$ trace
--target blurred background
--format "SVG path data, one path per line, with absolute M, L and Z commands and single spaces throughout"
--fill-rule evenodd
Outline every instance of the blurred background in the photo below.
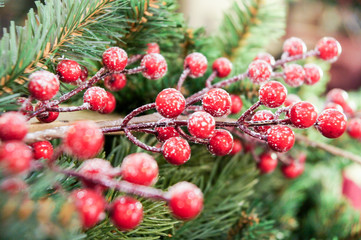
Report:
M 332 65 L 331 74 L 331 80 L 329 83 L 328 90 L 336 87 L 348 90 L 354 90 L 360 88 L 361 84 L 361 0 L 334 0 L 326 1 L 304 0 L 288 1 L 288 18 L 286 38 L 293 36 L 299 37 L 305 41 L 309 49 L 313 48 L 319 38 L 326 36 L 333 36 L 341 43 L 343 51 L 338 61 Z M 203 27 L 209 35 L 216 34 L 224 13 L 231 5 L 234 0 L 180 0 L 180 11 L 183 12 L 191 28 L 198 28 Z M 29 9 L 35 6 L 35 1 L 27 0 L 15 0 L 5 1 L 5 7 L 0 7 L 0 27 L 5 28 L 9 26 L 11 20 L 14 20 L 17 25 L 22 25 Z M 281 55 L 282 41 L 269 45 L 269 52 L 277 56 Z

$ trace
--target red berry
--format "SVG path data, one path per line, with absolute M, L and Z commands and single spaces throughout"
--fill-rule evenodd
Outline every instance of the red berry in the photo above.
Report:
M 148 42 L 147 47 L 146 53 L 149 54 L 154 53 L 158 53 L 159 55 L 160 51 L 160 48 L 158 44 L 156 43 L 149 43 Z
M 31 149 L 27 145 L 22 142 L 13 140 L 5 142 L 0 145 L 0 165 L 6 173 L 11 174 L 27 173 L 30 169 L 30 166 L 33 156 Z
M 343 110 L 342 106 L 341 106 L 338 104 L 332 102 L 328 102 L 328 104 L 327 102 L 324 108 L 324 110 L 329 109 L 333 109 L 337 110 L 341 112 L 343 112 Z
M 178 218 L 184 220 L 189 220 L 197 217 L 203 208 L 203 195 L 200 189 L 195 185 L 191 183 L 187 182 L 179 182 L 171 187 L 169 190 L 170 199 L 169 206 L 173 214 Z
M 305 53 L 307 50 L 306 46 L 304 42 L 304 41 L 299 38 L 295 37 L 291 37 L 286 40 L 283 45 L 283 51 L 289 54 L 287 55 L 289 56 L 293 56 Z
M 291 179 L 296 178 L 302 174 L 304 170 L 304 164 L 295 162 L 293 162 L 288 165 L 283 165 L 281 169 L 284 176 L 287 178 Z
M 38 100 L 42 101 L 49 100 L 54 97 L 57 93 L 59 89 L 59 81 L 55 75 L 54 74 L 47 71 L 39 71 L 32 73 L 29 77 L 29 83 L 28 88 L 31 95 L 32 96 Z
M 208 150 L 214 155 L 219 156 L 223 156 L 228 154 L 232 151 L 233 145 L 233 137 L 228 131 L 220 129 L 218 129 L 214 131 L 214 133 L 210 139 L 208 145 Z
M 194 112 L 190 117 L 188 123 L 188 129 L 191 135 L 198 138 L 203 138 L 203 139 L 211 137 L 214 131 L 215 127 L 215 121 L 213 117 L 209 114 L 205 112 Z
M 213 71 L 215 71 L 217 72 L 217 76 L 221 78 L 228 76 L 232 70 L 232 63 L 226 58 L 222 57 L 215 60 L 212 66 Z
M 284 77 L 285 83 L 292 87 L 297 87 L 302 85 L 305 79 L 305 71 L 302 66 L 301 66 L 297 64 L 288 64 L 290 65 L 286 65 L 284 69 Z
M 53 154 L 53 148 L 52 144 L 48 141 L 38 141 L 40 142 L 36 142 L 31 145 L 33 150 L 34 159 L 37 160 L 42 158 L 45 159 L 51 159 L 51 158 Z
M 350 116 L 354 116 L 355 112 L 355 102 L 351 101 L 348 102 L 348 103 L 343 106 L 342 105 L 343 111 L 344 113 Z
M 89 189 L 79 189 L 72 192 L 71 195 L 72 200 L 73 200 L 80 219 L 83 226 L 83 228 L 90 228 L 97 224 L 100 220 L 104 219 L 105 215 L 104 211 L 105 209 L 105 201 L 102 195 L 93 190 Z
M 81 68 L 79 64 L 75 61 L 71 60 L 63 60 L 57 65 L 57 69 L 56 70 L 59 76 L 59 79 L 64 82 L 67 83 L 69 83 L 74 82 L 80 78 L 81 74 Z
M 103 146 L 104 138 L 103 134 L 101 130 L 94 122 L 90 121 L 78 121 L 73 124 L 68 130 L 63 141 L 65 148 L 66 152 L 78 158 L 83 159 L 87 159 L 93 157 L 98 154 Z
M 241 141 L 238 139 L 234 139 L 234 142 L 233 147 L 230 153 L 228 154 L 233 155 L 235 155 L 240 152 L 241 152 L 243 148 L 242 145 Z
M 162 78 L 167 72 L 167 65 L 166 61 L 163 56 L 157 53 L 153 53 L 145 55 L 141 61 L 141 66 L 146 68 L 145 69 L 142 73 L 145 78 L 154 80 Z
M 85 160 L 79 169 L 79 173 L 80 173 L 87 177 L 93 178 L 106 179 L 110 179 L 117 175 L 117 169 L 113 168 L 110 163 L 109 161 L 103 159 L 95 158 L 93 159 Z M 82 181 L 83 185 L 88 188 L 95 188 L 97 185 L 91 181 L 83 180 Z M 105 187 L 101 186 L 101 190 L 105 190 Z
M 115 110 L 116 104 L 116 100 L 113 94 L 109 92 L 105 92 L 107 93 L 107 99 L 105 108 L 99 111 L 99 112 L 103 114 L 107 114 L 111 113 Z
M 184 69 L 189 68 L 190 72 L 189 75 L 191 78 L 195 78 L 202 77 L 206 71 L 207 69 L 208 64 L 207 59 L 203 54 L 196 52 L 190 54 L 185 58 L 184 63 Z
M 285 107 L 289 107 L 296 103 L 301 101 L 301 99 L 299 98 L 300 97 L 294 94 L 288 94 L 285 100 L 284 105 Z
M 251 81 L 256 84 L 259 84 L 267 82 L 270 78 L 272 73 L 272 68 L 270 64 L 265 61 L 261 60 L 255 60 L 249 65 L 247 74 Z
M 273 65 L 275 64 L 275 60 L 273 56 L 271 54 L 267 53 L 260 53 L 252 60 L 262 60 L 267 62 L 268 64 Z
M 20 110 L 21 114 L 23 114 L 25 116 L 29 113 L 33 111 L 33 106 L 30 101 L 29 102 L 26 98 L 20 97 L 19 97 L 16 102 L 16 104 L 20 105 L 22 109 Z
M 264 105 L 269 108 L 276 108 L 282 105 L 284 102 L 286 98 L 287 94 L 287 90 L 284 85 L 278 82 L 274 81 L 271 81 L 267 83 L 263 85 L 262 85 L 259 91 L 259 99 L 262 103 Z
M 27 188 L 28 187 L 26 183 L 21 179 L 16 177 L 10 177 L 12 178 L 7 178 L 3 181 L 1 182 L 0 186 L 0 190 L 5 192 L 11 195 L 15 195 L 21 193 L 19 192 L 24 192 Z
M 41 122 L 45 123 L 49 123 L 54 121 L 58 118 L 59 114 L 59 112 L 44 112 L 40 114 L 35 117 Z M 40 102 L 36 105 L 35 110 L 36 110 L 42 106 L 43 104 L 44 103 Z M 52 106 L 55 108 L 58 108 L 57 104 L 56 106 Z
M 275 151 L 280 152 L 286 152 L 292 148 L 294 144 L 295 140 L 295 137 L 293 132 L 289 127 L 285 126 L 274 126 L 268 130 L 267 134 L 267 138 L 268 146 Z
M 347 133 L 348 133 L 350 137 L 361 140 L 361 118 L 354 118 L 349 120 L 347 128 Z
M 176 131 L 174 127 L 157 127 L 159 128 L 155 128 L 155 129 L 157 133 L 157 137 L 159 141 L 163 142 L 172 137 L 179 137 L 179 133 Z M 158 121 L 159 122 L 167 122 L 168 120 L 164 118 Z
M 345 115 L 341 112 L 333 109 L 327 109 L 322 112 L 319 116 L 316 123 L 316 128 L 320 131 L 322 135 L 328 138 L 337 138 L 339 137 L 345 132 L 347 124 L 347 119 Z
M 121 175 L 123 179 L 129 182 L 136 184 L 148 186 L 152 185 L 156 182 L 158 175 L 158 165 L 154 158 L 148 154 L 144 153 L 134 153 L 129 155 L 124 158 L 121 167 Z
M 323 75 L 323 71 L 322 70 L 318 65 L 312 64 L 306 64 L 304 67 L 305 74 L 305 78 L 304 82 L 308 85 L 313 85 L 318 82 L 319 82 Z
M 127 82 L 126 75 L 121 73 L 114 73 L 110 75 L 105 77 L 104 79 L 104 83 L 105 87 L 111 91 L 119 91 L 125 87 Z
M 84 103 L 88 103 L 90 105 L 90 109 L 94 111 L 99 111 L 103 110 L 106 106 L 108 98 L 106 91 L 102 88 L 98 87 L 92 87 L 86 90 L 83 97 Z
M 0 116 L 0 138 L 2 141 L 15 140 L 22 140 L 26 135 L 28 131 L 27 121 L 24 115 L 18 112 L 6 112 Z
M 176 165 L 181 165 L 188 161 L 189 160 L 191 155 L 191 151 L 190 147 L 188 143 L 185 139 L 178 137 L 172 137 L 165 141 L 165 142 L 162 147 L 163 155 L 166 160 L 170 163 Z
M 86 80 L 88 76 L 88 69 L 83 65 L 81 65 L 81 72 L 80 79 L 82 82 L 86 81 Z
M 308 128 L 315 124 L 315 123 L 317 119 L 317 113 L 314 106 L 310 103 L 302 101 L 297 103 L 292 106 L 289 112 L 290 119 L 293 125 L 299 128 Z
M 319 55 L 318 55 L 321 59 L 332 62 L 336 61 L 339 55 L 341 54 L 342 50 L 340 43 L 335 39 L 331 37 L 325 37 L 320 40 L 319 41 L 316 46 L 316 49 L 319 53 Z
M 265 152 L 260 156 L 260 160 L 257 166 L 260 169 L 261 173 L 265 174 L 273 172 L 276 168 L 278 163 L 277 157 L 275 153 Z
M 273 120 L 275 116 L 274 115 L 271 111 L 267 110 L 259 110 L 261 111 L 257 111 L 252 117 L 252 121 L 258 121 Z M 270 126 L 261 126 L 257 127 L 254 127 L 255 131 L 256 131 L 260 133 L 265 133 L 272 127 Z
M 240 112 L 243 106 L 243 103 L 241 98 L 237 95 L 230 94 L 232 95 L 230 95 L 231 99 L 231 114 L 236 114 Z
M 110 212 L 110 217 L 112 222 L 118 229 L 123 230 L 129 230 L 133 229 L 139 225 L 142 221 L 143 217 L 143 207 L 141 203 L 137 200 L 133 198 L 126 196 L 122 196 L 113 201 Z
M 332 102 L 338 104 L 343 108 L 349 103 L 347 103 L 348 99 L 348 93 L 344 90 L 337 88 L 335 88 L 333 89 L 327 93 L 326 97 L 327 101 Z
M 231 100 L 230 96 L 225 90 L 218 88 L 214 88 L 210 90 L 204 95 L 202 102 L 203 109 L 210 114 L 215 117 L 220 117 L 230 112 L 231 104 Z
M 174 118 L 178 116 L 184 111 L 186 102 L 184 96 L 177 90 L 173 88 L 169 88 L 162 90 L 157 96 L 157 97 L 155 101 L 156 105 L 156 109 L 160 115 L 161 114 L 163 117 L 170 118 Z
M 122 49 L 118 47 L 112 47 L 110 48 L 109 48 L 103 53 L 102 60 L 105 67 L 107 68 L 111 71 L 123 71 L 125 68 L 127 64 L 128 60 L 128 56 L 126 52 Z

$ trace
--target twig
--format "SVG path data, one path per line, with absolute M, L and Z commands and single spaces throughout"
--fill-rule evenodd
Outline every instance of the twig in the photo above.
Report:
M 183 70 L 182 74 L 181 74 L 177 84 L 177 90 L 179 90 L 179 92 L 183 84 L 190 72 L 190 70 L 191 69 L 187 68 Z

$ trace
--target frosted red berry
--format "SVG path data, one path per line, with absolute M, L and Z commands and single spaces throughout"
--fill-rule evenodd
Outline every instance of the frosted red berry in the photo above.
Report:
M 184 96 L 177 90 L 173 88 L 169 88 L 162 90 L 157 96 L 155 101 L 156 105 L 156 109 L 161 116 L 168 118 L 174 118 L 178 116 L 184 111 L 186 102 Z
M 344 90 L 338 88 L 334 88 L 327 93 L 326 97 L 327 101 L 335 103 L 340 105 L 342 108 L 348 104 L 347 102 L 348 100 L 348 93 Z
M 303 163 L 293 162 L 287 165 L 283 165 L 281 168 L 281 170 L 284 176 L 287 178 L 291 179 L 296 178 L 302 174 L 304 170 L 304 165 Z
M 222 57 L 215 60 L 212 66 L 213 71 L 216 71 L 217 73 L 217 77 L 223 78 L 224 77 L 228 76 L 232 70 L 232 63 L 226 58 Z
M 219 156 L 223 156 L 228 154 L 232 151 L 233 145 L 233 137 L 230 133 L 229 131 L 220 129 L 218 129 L 214 131 L 214 133 L 210 139 L 208 145 L 208 150 L 214 155 Z
M 156 43 L 148 43 L 147 46 L 146 53 L 149 54 L 154 53 L 158 53 L 159 55 L 160 51 L 160 48 L 158 44 Z
M 313 85 L 318 82 L 319 82 L 323 75 L 323 71 L 322 70 L 318 65 L 314 64 L 306 64 L 304 67 L 305 74 L 305 78 L 304 80 L 305 84 L 309 85 Z
M 105 92 L 107 93 L 107 98 L 105 106 L 105 108 L 99 111 L 99 112 L 103 114 L 107 114 L 111 113 L 115 110 L 116 104 L 116 100 L 113 94 L 109 92 Z
M 288 94 L 285 100 L 284 105 L 285 107 L 289 107 L 296 103 L 301 101 L 300 97 L 294 94 Z
M 161 127 L 155 128 L 155 129 L 157 133 L 157 137 L 159 141 L 163 142 L 172 137 L 178 137 L 179 135 L 179 134 L 175 129 L 174 127 L 170 127 L 166 126 L 168 127 Z M 160 120 L 158 121 L 160 122 L 165 122 L 168 120 L 164 118 Z
M 80 219 L 84 229 L 90 228 L 96 225 L 100 220 L 104 219 L 105 215 L 104 210 L 105 212 L 105 201 L 102 195 L 95 191 L 90 189 L 80 189 L 74 190 L 71 194 L 71 198 L 74 203 Z
M 267 83 L 263 85 L 262 85 L 259 91 L 259 99 L 264 106 L 271 108 L 275 108 L 281 106 L 284 102 L 286 98 L 287 94 L 287 90 L 284 86 L 284 85 L 278 82 L 274 81 L 271 81 Z
M 215 128 L 215 121 L 213 117 L 209 114 L 205 112 L 194 112 L 190 117 L 187 124 L 190 134 L 198 138 L 203 138 L 203 139 L 211 137 Z
M 272 73 L 272 68 L 270 64 L 263 60 L 255 60 L 249 65 L 247 73 L 251 81 L 256 84 L 259 84 L 267 82 L 270 78 Z
M 33 155 L 35 160 L 42 159 L 51 159 L 51 158 L 53 154 L 53 148 L 52 144 L 48 141 L 40 141 L 32 144 L 31 146 L 33 150 Z
M 241 98 L 239 97 L 241 96 L 231 94 L 230 96 L 231 98 L 231 114 L 238 114 L 241 110 L 243 106 L 243 102 Z
M 69 83 L 74 82 L 80 78 L 81 74 L 81 68 L 79 64 L 75 61 L 71 60 L 62 60 L 57 66 L 56 70 L 60 80 L 66 83 Z
M 24 115 L 19 112 L 6 112 L 0 116 L 0 138 L 2 141 L 15 140 L 22 140 L 26 135 L 28 131 L 27 121 Z
M 81 65 L 81 72 L 80 79 L 82 82 L 86 81 L 86 80 L 88 76 L 88 69 L 83 65 Z
M 30 100 L 29 102 L 28 99 L 21 97 L 20 97 L 16 100 L 16 104 L 20 105 L 21 107 L 20 112 L 25 116 L 31 112 L 33 111 L 33 106 Z
M 79 121 L 70 126 L 65 135 L 63 142 L 66 152 L 80 159 L 87 159 L 93 157 L 98 154 L 103 146 L 104 142 L 104 138 L 103 134 L 101 130 L 94 122 L 88 121 Z
M 261 154 L 259 158 L 259 162 L 258 162 L 257 166 L 261 172 L 261 173 L 265 174 L 273 172 L 276 168 L 278 163 L 277 157 L 275 153 L 266 152 L 262 154 Z
M 0 164 L 1 168 L 3 168 L 5 173 L 10 174 L 14 174 L 27 173 L 30 169 L 30 165 L 33 158 L 31 148 L 22 142 L 13 140 L 11 141 L 3 142 L 0 146 Z
M 231 106 L 231 100 L 230 96 L 225 90 L 218 88 L 214 88 L 210 90 L 204 95 L 204 96 L 202 100 L 202 105 L 204 110 L 210 114 L 215 117 L 220 117 L 230 112 Z
M 139 225 L 142 221 L 143 217 L 143 207 L 141 203 L 137 200 L 131 197 L 126 196 L 122 196 L 113 201 L 110 210 L 110 218 L 113 224 L 120 230 L 129 230 L 133 229 Z
M 187 182 L 179 182 L 171 187 L 168 192 L 170 196 L 169 206 L 174 216 L 180 219 L 185 220 L 191 220 L 199 215 L 203 208 L 203 195 L 200 189 L 195 185 L 191 183 Z
M 349 120 L 347 128 L 347 133 L 348 133 L 350 137 L 361 140 L 361 118 L 353 118 Z
M 307 48 L 304 42 L 304 41 L 299 38 L 295 37 L 291 37 L 286 40 L 285 41 L 283 45 L 283 51 L 287 53 L 289 57 L 290 56 L 293 56 L 305 53 L 307 50 Z
M 152 53 L 144 56 L 141 62 L 141 66 L 146 68 L 145 69 L 142 73 L 145 78 L 153 80 L 159 79 L 163 77 L 167 72 L 167 65 L 166 61 L 163 56 L 157 53 Z
M 111 91 L 119 91 L 125 87 L 127 82 L 126 75 L 121 73 L 114 73 L 110 75 L 105 77 L 104 80 L 104 84 L 107 89 Z
M 29 77 L 29 82 L 28 89 L 32 97 L 33 97 L 38 100 L 43 101 L 49 100 L 55 96 L 59 90 L 59 86 L 60 86 L 58 78 L 54 74 L 47 71 L 39 71 L 32 73 Z
M 102 61 L 105 67 L 112 71 L 123 71 L 125 68 L 127 64 L 128 60 L 128 56 L 126 52 L 122 49 L 118 47 L 110 47 L 112 48 L 108 48 L 103 54 L 102 57 Z
M 253 115 L 251 120 L 254 121 L 260 121 L 273 120 L 275 117 L 273 113 L 271 111 L 267 110 L 261 110 L 259 111 L 258 111 Z M 272 127 L 270 126 L 257 126 L 259 127 L 254 127 L 255 131 L 259 132 L 260 133 L 265 133 Z
M 285 126 L 274 126 L 268 130 L 267 135 L 267 142 L 269 147 L 275 151 L 280 152 L 286 152 L 290 150 L 293 146 L 295 141 L 295 137 L 293 132 L 289 127 Z
M 3 181 L 1 182 L 0 186 L 0 190 L 5 192 L 11 195 L 15 195 L 26 190 L 28 186 L 27 185 L 23 180 L 17 177 L 10 177 L 12 178 L 7 178 Z
M 41 122 L 46 123 L 50 123 L 54 121 L 58 118 L 59 114 L 59 112 L 44 112 L 40 114 L 35 117 Z M 36 105 L 35 110 L 43 106 L 43 104 L 44 103 L 40 102 Z M 54 106 L 52 107 L 54 108 L 58 108 L 58 105 Z
M 119 171 L 111 166 L 110 162 L 106 160 L 98 158 L 93 158 L 95 159 L 89 159 L 84 161 L 80 167 L 79 169 L 79 173 L 80 173 L 87 177 L 92 178 L 106 179 L 110 179 L 117 175 Z M 98 185 L 90 181 L 88 181 L 83 179 L 82 182 L 85 187 L 90 188 L 94 188 Z M 102 191 L 106 188 L 102 186 L 101 186 L 99 186 Z
M 165 141 L 165 142 L 162 147 L 162 152 L 165 159 L 170 163 L 175 165 L 179 165 L 183 164 L 189 160 L 191 155 L 191 151 L 190 147 L 188 143 L 185 139 L 178 137 L 172 137 Z
M 121 173 L 122 179 L 135 184 L 143 185 L 148 186 L 152 185 L 156 182 L 158 175 L 158 165 L 154 158 L 148 154 L 144 153 L 134 153 L 125 157 L 121 165 Z
M 207 59 L 203 54 L 196 52 L 190 54 L 185 58 L 184 63 L 184 69 L 188 68 L 190 71 L 189 76 L 193 78 L 195 78 L 202 77 L 206 71 L 207 69 L 208 64 Z
M 240 152 L 242 151 L 243 147 L 241 141 L 238 139 L 234 139 L 234 143 L 231 151 L 229 154 L 231 155 L 235 155 Z
M 316 127 L 322 135 L 328 138 L 337 138 L 339 137 L 345 132 L 347 124 L 347 119 L 345 115 L 341 112 L 333 109 L 327 109 L 322 112 L 319 116 L 316 123 Z
M 273 65 L 275 64 L 275 60 L 273 56 L 271 54 L 267 53 L 260 53 L 252 60 L 262 60 L 267 62 L 268 64 Z
M 341 106 L 338 104 L 333 102 L 329 102 L 325 104 L 324 110 L 329 109 L 333 109 L 337 110 L 341 112 L 343 112 L 343 110 L 342 106 Z
M 340 54 L 341 54 L 342 50 L 340 43 L 335 39 L 331 37 L 325 37 L 318 41 L 318 42 L 316 46 L 316 50 L 317 50 L 319 54 L 318 55 L 321 59 L 332 62 L 336 61 Z
M 86 90 L 83 97 L 84 103 L 88 103 L 90 105 L 90 109 L 94 111 L 99 111 L 103 110 L 106 106 L 108 98 L 106 91 L 102 88 L 98 87 L 92 87 Z
M 301 102 L 295 103 L 291 108 L 289 112 L 289 116 L 291 121 L 293 125 L 299 128 L 308 128 L 314 125 L 317 119 L 317 113 L 315 108 L 311 103 L 302 101 Z
M 288 64 L 290 65 L 286 65 L 284 69 L 284 79 L 285 83 L 292 87 L 296 87 L 300 86 L 304 83 L 305 79 L 305 71 L 302 66 L 301 66 L 297 64 Z

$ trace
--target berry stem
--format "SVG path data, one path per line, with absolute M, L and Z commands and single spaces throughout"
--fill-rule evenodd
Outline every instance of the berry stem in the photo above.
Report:
M 123 73 L 127 75 L 135 74 L 141 72 L 145 70 L 147 68 L 144 66 L 140 66 L 136 67 L 132 69 L 126 69 L 122 71 L 116 73 Z
M 290 108 L 288 107 L 282 107 L 284 108 L 279 108 L 275 113 L 275 118 L 273 119 L 278 120 L 280 116 L 282 113 L 286 113 L 288 112 Z
M 127 127 L 126 129 L 125 127 L 124 132 L 127 137 L 132 143 L 145 150 L 153 152 L 160 153 L 163 151 L 161 150 L 163 149 L 151 146 L 150 146 L 138 140 L 135 136 L 131 134 L 130 130 Z
M 191 69 L 187 68 L 183 70 L 182 74 L 181 74 L 177 84 L 177 89 L 179 92 L 183 84 L 190 72 L 190 70 Z
M 178 133 L 184 138 L 188 141 L 195 143 L 202 144 L 208 144 L 208 141 L 206 140 L 194 137 L 187 134 L 182 130 L 180 126 L 176 126 L 175 128 Z
M 287 125 L 291 124 L 291 123 L 290 119 L 286 118 L 288 119 L 275 119 L 271 120 L 257 121 L 247 121 L 243 123 L 249 127 L 260 126 L 283 125 Z
M 84 110 L 88 110 L 90 106 L 89 103 L 84 103 L 83 105 L 79 106 L 64 107 L 60 108 L 52 107 L 46 109 L 47 112 L 71 112 Z
M 237 122 L 239 124 L 243 123 L 246 119 L 247 117 L 252 115 L 255 110 L 262 104 L 260 101 L 258 101 L 254 104 L 247 110 L 241 115 Z
M 205 83 L 207 88 L 211 88 L 212 86 L 212 82 L 215 78 L 217 76 L 217 72 L 215 71 L 213 71 L 211 75 L 210 75 L 206 81 L 206 83 Z
M 313 50 L 306 52 L 306 53 L 293 56 L 287 57 L 286 58 L 277 60 L 274 65 L 271 66 L 274 68 L 275 68 L 279 66 L 283 66 L 286 63 L 298 60 L 303 59 L 314 56 L 317 56 L 319 54 L 317 50 Z
M 134 55 L 128 58 L 127 66 L 137 61 L 142 59 L 142 58 L 145 56 L 141 54 L 137 54 L 135 55 Z

